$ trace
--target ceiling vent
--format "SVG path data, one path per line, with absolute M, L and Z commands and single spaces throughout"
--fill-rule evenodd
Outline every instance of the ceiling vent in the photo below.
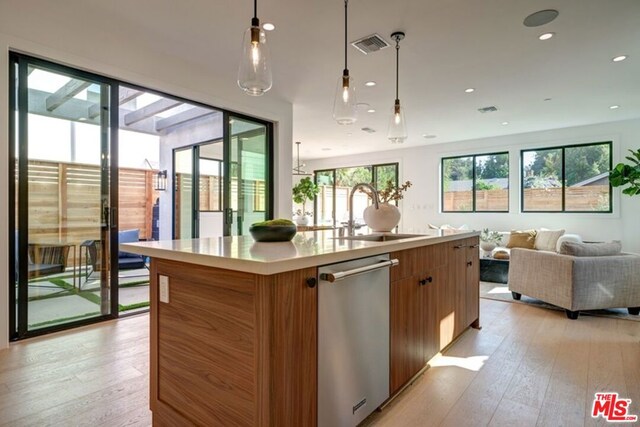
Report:
M 376 34 L 372 34 L 352 42 L 351 45 L 363 53 L 368 54 L 375 52 L 390 46 L 380 35 Z
M 364 127 L 360 129 L 365 132 L 372 134 L 370 133 L 374 133 L 377 131 L 369 127 Z
M 486 107 L 480 108 L 478 110 L 479 112 L 484 114 L 485 113 L 494 112 L 499 110 L 494 106 L 488 106 L 490 107 Z

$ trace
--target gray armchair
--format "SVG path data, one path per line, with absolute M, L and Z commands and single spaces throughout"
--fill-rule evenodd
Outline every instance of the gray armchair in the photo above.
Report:
M 529 296 L 565 309 L 567 316 L 571 319 L 577 319 L 580 310 L 615 308 L 628 308 L 629 314 L 636 315 L 640 313 L 640 255 L 622 253 L 609 256 L 587 256 L 581 257 L 534 250 L 514 248 L 511 252 L 508 285 L 514 299 L 518 300 L 523 295 Z

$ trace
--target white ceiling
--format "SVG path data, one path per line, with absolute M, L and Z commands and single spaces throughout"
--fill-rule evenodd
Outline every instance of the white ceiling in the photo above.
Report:
M 400 148 L 640 117 L 640 0 L 350 0 L 350 41 L 375 32 L 391 43 L 389 33 L 400 29 L 408 35 L 401 45 L 400 100 L 406 106 L 409 138 Z M 386 138 L 387 124 L 394 98 L 394 51 L 392 47 L 367 56 L 349 47 L 349 68 L 357 84 L 358 102 L 366 102 L 378 111 L 373 114 L 363 112 L 355 126 L 338 126 L 332 119 L 333 92 L 343 67 L 342 0 L 258 0 L 260 22 L 274 22 L 276 30 L 268 34 L 272 54 L 274 87 L 266 96 L 290 100 L 294 110 L 294 140 L 302 141 L 301 157 L 307 159 L 392 149 Z M 92 17 L 101 17 L 101 11 L 124 27 L 135 28 L 139 38 L 135 41 L 176 61 L 181 59 L 208 68 L 234 86 L 242 36 L 252 17 L 251 0 L 186 0 L 181 2 L 149 0 L 115 0 L 111 2 L 91 2 Z M 558 9 L 559 17 L 549 25 L 527 29 L 521 22 L 529 13 L 548 8 Z M 481 115 L 476 108 L 495 105 L 500 111 Z M 557 33 L 550 41 L 538 41 L 539 34 L 550 31 Z M 615 64 L 610 59 L 624 53 L 630 58 Z M 374 80 L 379 84 L 373 88 L 363 87 L 366 80 Z M 372 135 L 360 130 L 366 125 L 378 131 Z M 463 92 L 468 86 L 477 89 L 472 95 Z M 422 134 L 435 134 L 438 138 L 424 139 Z M 613 103 L 621 106 L 616 110 L 608 109 Z

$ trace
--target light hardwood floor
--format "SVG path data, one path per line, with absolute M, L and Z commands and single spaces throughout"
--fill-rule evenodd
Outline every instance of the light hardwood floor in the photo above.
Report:
M 380 413 L 376 413 L 365 422 L 373 426 L 560 426 L 605 425 L 604 420 L 589 417 L 595 391 L 616 391 L 623 397 L 632 399 L 631 412 L 640 415 L 640 322 L 582 316 L 576 322 L 566 319 L 564 312 L 489 300 L 481 300 L 481 330 L 469 330 L 441 356 L 432 361 L 433 366 L 399 397 Z M 150 413 L 148 409 L 148 315 L 130 318 L 14 344 L 9 350 L 0 352 L 0 426 L 150 426 Z

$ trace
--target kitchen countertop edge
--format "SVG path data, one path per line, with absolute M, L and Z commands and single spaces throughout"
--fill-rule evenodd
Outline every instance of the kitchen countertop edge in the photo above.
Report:
M 453 231 L 443 235 L 423 235 L 399 240 L 383 242 L 361 241 L 347 241 L 351 244 L 347 250 L 333 251 L 328 251 L 324 253 L 297 255 L 293 257 L 283 257 L 279 259 L 257 259 L 251 254 L 243 254 L 239 256 L 213 254 L 205 251 L 196 252 L 159 246 L 177 241 L 163 241 L 128 243 L 119 245 L 119 250 L 156 258 L 204 266 L 264 275 L 271 275 L 310 267 L 314 267 L 341 262 L 371 256 L 472 237 L 480 235 L 479 231 Z M 253 242 L 250 236 L 221 238 L 224 239 L 249 239 Z M 322 239 L 340 240 L 320 232 Z M 314 236 L 314 232 L 300 233 L 304 236 Z M 185 242 L 194 242 L 202 239 L 192 239 Z M 233 241 L 227 240 L 227 244 Z

